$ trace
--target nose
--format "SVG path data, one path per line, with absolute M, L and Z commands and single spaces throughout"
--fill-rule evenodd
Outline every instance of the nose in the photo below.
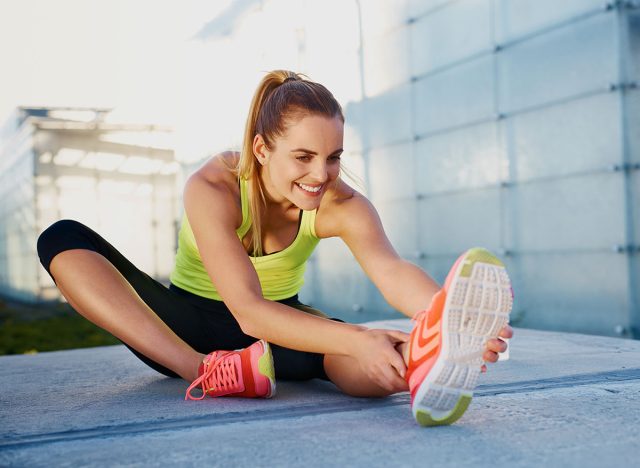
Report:
M 315 182 L 323 183 L 327 180 L 328 176 L 327 167 L 327 163 L 324 161 L 318 161 L 313 167 L 311 175 Z

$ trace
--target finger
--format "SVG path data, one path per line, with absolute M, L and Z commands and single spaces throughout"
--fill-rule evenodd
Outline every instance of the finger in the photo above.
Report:
M 494 352 L 490 351 L 485 351 L 483 355 L 483 360 L 486 361 L 494 363 L 497 362 L 498 358 L 498 354 Z
M 405 342 L 409 341 L 410 335 L 410 334 L 403 332 L 395 330 L 386 330 L 388 334 L 396 340 L 400 342 Z
M 514 333 L 513 328 L 509 325 L 508 324 L 503 327 L 499 333 L 499 336 L 503 338 L 512 338 Z
M 394 347 L 394 352 L 389 354 L 389 362 L 391 366 L 394 370 L 397 375 L 402 379 L 404 379 L 406 375 L 406 365 L 402 356 Z
M 487 341 L 486 349 L 494 352 L 499 353 L 506 351 L 507 347 L 507 343 L 499 339 L 492 339 Z

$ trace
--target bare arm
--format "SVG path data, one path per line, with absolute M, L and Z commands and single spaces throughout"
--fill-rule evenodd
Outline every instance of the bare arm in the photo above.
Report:
M 365 272 L 382 294 L 386 301 L 393 307 L 408 317 L 412 317 L 415 313 L 428 307 L 432 297 L 441 287 L 425 272 L 417 266 L 399 257 L 386 236 L 379 217 L 373 205 L 363 196 L 357 193 L 352 198 L 342 204 L 339 210 L 336 225 L 339 231 L 339 235 L 346 243 Z

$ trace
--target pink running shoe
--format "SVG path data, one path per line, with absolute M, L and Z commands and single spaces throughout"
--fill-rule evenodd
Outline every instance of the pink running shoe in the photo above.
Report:
M 275 375 L 272 355 L 269 344 L 265 340 L 260 340 L 246 348 L 234 351 L 214 351 L 205 357 L 199 369 L 199 376 L 188 388 L 184 400 L 202 400 L 207 394 L 212 397 L 227 396 L 254 398 L 269 398 L 275 395 Z M 197 387 L 201 387 L 203 394 L 197 398 L 192 395 L 192 390 Z
M 450 271 L 443 287 L 433 298 L 428 310 L 419 312 L 414 318 L 415 324 L 410 336 L 409 360 L 406 377 L 410 388 L 412 413 L 421 426 L 445 425 L 453 423 L 463 415 L 471 401 L 483 361 L 483 356 L 487 340 L 496 337 L 508 321 L 513 301 L 513 292 L 504 265 L 486 249 L 473 248 L 463 254 L 456 262 Z

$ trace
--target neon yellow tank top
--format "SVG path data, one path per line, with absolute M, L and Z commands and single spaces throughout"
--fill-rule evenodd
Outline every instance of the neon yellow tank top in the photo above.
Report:
M 250 257 L 258 275 L 262 289 L 263 296 L 270 300 L 279 300 L 291 297 L 298 293 L 304 282 L 304 275 L 307 260 L 315 248 L 319 241 L 315 231 L 316 210 L 312 211 L 303 211 L 298 233 L 293 243 L 283 250 L 260 257 Z M 199 296 L 217 300 L 222 300 L 205 269 L 188 220 L 186 214 L 183 217 L 178 239 L 178 248 L 175 260 L 175 266 L 170 276 L 171 282 L 176 286 Z M 236 231 L 240 240 L 245 236 L 251 225 L 247 193 L 247 180 L 240 179 L 240 187 L 242 214 L 242 224 Z

